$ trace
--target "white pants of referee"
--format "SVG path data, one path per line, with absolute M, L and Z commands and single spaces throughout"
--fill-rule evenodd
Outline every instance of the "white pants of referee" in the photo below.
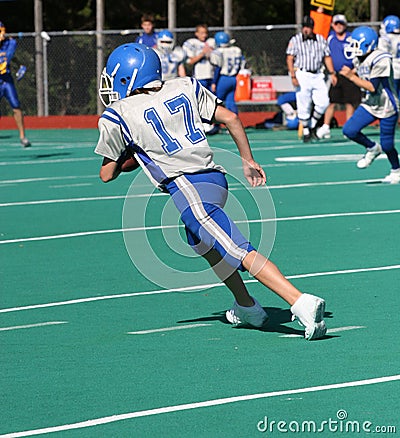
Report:
M 296 70 L 296 77 L 299 83 L 300 88 L 296 93 L 296 98 L 298 117 L 300 121 L 308 121 L 311 117 L 311 112 L 314 104 L 314 111 L 320 115 L 324 114 L 330 102 L 329 99 L 328 88 L 325 82 L 323 73 L 313 73 L 300 70 Z

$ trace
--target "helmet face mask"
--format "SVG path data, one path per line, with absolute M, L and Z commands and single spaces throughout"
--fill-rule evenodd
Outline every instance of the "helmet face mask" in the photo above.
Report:
M 161 81 L 161 66 L 160 59 L 154 50 L 142 44 L 130 43 L 117 47 L 108 58 L 106 66 L 103 71 L 100 78 L 99 95 L 102 102 L 106 107 L 116 101 L 127 97 L 131 95 L 133 91 L 139 88 L 144 88 L 149 84 L 155 81 Z
M 371 28 L 366 26 L 360 26 L 353 31 L 347 45 L 345 46 L 344 50 L 344 54 L 347 59 L 353 59 L 357 57 L 361 57 L 366 55 L 373 51 L 377 46 L 378 36 L 376 32 Z
M 157 48 L 161 51 L 168 53 L 172 52 L 172 51 L 174 47 L 174 38 L 172 33 L 168 30 L 163 30 L 158 33 L 157 42 Z

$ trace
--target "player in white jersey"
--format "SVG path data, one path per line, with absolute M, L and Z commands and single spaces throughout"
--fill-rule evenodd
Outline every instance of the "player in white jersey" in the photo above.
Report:
M 383 150 L 386 154 L 391 166 L 391 172 L 384 178 L 383 183 L 400 184 L 400 167 L 398 154 L 395 148 L 394 139 L 397 124 L 399 107 L 399 100 L 394 86 L 392 60 L 392 55 L 377 48 L 378 35 L 371 27 L 361 26 L 353 30 L 348 45 L 345 49 L 345 54 L 348 59 L 353 59 L 355 70 L 345 66 L 339 72 L 367 92 L 361 104 L 355 111 L 353 115 L 346 123 L 343 128 L 343 134 L 352 140 L 366 147 L 366 155 L 357 162 L 357 167 L 361 169 L 368 167 Z M 380 144 L 370 139 L 361 132 L 364 127 L 379 119 L 380 129 Z
M 185 53 L 182 47 L 175 45 L 173 34 L 168 30 L 161 30 L 157 36 L 157 46 L 154 51 L 160 56 L 162 71 L 162 80 L 168 80 L 173 78 L 186 76 L 184 64 L 186 57 Z
M 187 57 L 187 63 L 193 68 L 193 72 L 192 76 L 196 78 L 203 86 L 210 90 L 214 71 L 214 66 L 210 61 L 211 54 L 215 48 L 215 40 L 212 38 L 208 38 L 208 27 L 204 24 L 196 25 L 195 38 L 191 38 L 185 41 L 182 46 L 186 53 Z
M 380 32 L 380 36 L 378 42 L 378 48 L 384 51 L 390 52 L 393 58 L 394 81 L 397 93 L 400 98 L 400 18 L 391 14 L 390 16 L 385 17 L 381 24 Z
M 122 45 L 113 51 L 102 74 L 99 92 L 103 102 L 108 106 L 99 120 L 100 135 L 95 152 L 104 157 L 99 176 L 105 183 L 114 179 L 121 173 L 121 165 L 127 152 L 133 153 L 142 168 L 154 184 L 171 195 L 185 225 L 189 244 L 208 261 L 236 298 L 234 304 L 226 314 L 228 321 L 236 325 L 244 324 L 256 327 L 264 326 L 268 316 L 257 301 L 249 295 L 238 270 L 246 270 L 291 305 L 291 312 L 305 328 L 305 338 L 310 340 L 322 337 L 327 333 L 324 318 L 325 300 L 309 294 L 303 294 L 283 276 L 275 265 L 258 252 L 242 234 L 223 209 L 227 198 L 227 183 L 223 168 L 213 161 L 213 154 L 208 144 L 202 122 L 215 120 L 226 125 L 238 148 L 242 160 L 245 177 L 253 187 L 265 184 L 266 176 L 260 165 L 254 161 L 246 134 L 238 116 L 220 105 L 220 101 L 194 78 L 178 78 L 162 83 L 160 60 L 155 51 L 145 46 L 135 43 Z
M 192 76 L 198 80 L 201 84 L 203 86 L 209 90 L 211 90 L 213 76 L 214 74 L 215 63 L 210 62 L 215 48 L 215 41 L 213 38 L 209 38 L 208 26 L 205 24 L 198 24 L 195 29 L 195 38 L 191 38 L 185 41 L 182 46 L 186 53 L 188 66 L 192 69 Z M 219 128 L 220 127 L 208 124 L 204 124 L 204 128 L 208 136 L 219 133 Z
M 212 88 L 212 91 L 216 93 L 217 97 L 225 103 L 226 108 L 237 114 L 238 110 L 234 97 L 236 86 L 236 77 L 240 69 L 244 67 L 245 61 L 241 49 L 237 46 L 233 45 L 234 42 L 226 32 L 217 32 L 214 37 L 217 48 L 214 53 L 213 61 L 217 64 L 214 73 Z

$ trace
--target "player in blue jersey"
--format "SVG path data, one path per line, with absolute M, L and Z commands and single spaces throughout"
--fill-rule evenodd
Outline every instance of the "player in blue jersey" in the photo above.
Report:
M 222 106 L 221 101 L 194 78 L 185 77 L 162 82 L 160 60 L 155 51 L 139 44 L 126 44 L 115 49 L 109 57 L 101 79 L 100 95 L 107 106 L 99 121 L 100 136 L 95 152 L 104 157 L 99 176 L 105 183 L 114 179 L 121 173 L 121 163 L 127 151 L 133 154 L 145 173 L 157 187 L 171 195 L 185 226 L 189 244 L 210 263 L 216 273 L 235 296 L 234 306 L 225 313 L 228 321 L 236 325 L 244 324 L 262 328 L 268 318 L 266 313 L 257 301 L 249 295 L 238 270 L 247 271 L 290 304 L 292 313 L 305 328 L 305 339 L 318 339 L 326 334 L 324 318 L 325 300 L 309 294 L 303 294 L 283 276 L 276 266 L 257 251 L 242 234 L 223 209 L 227 198 L 227 183 L 223 167 L 215 163 L 203 127 L 203 121 L 225 123 L 237 146 L 242 160 L 244 175 L 253 187 L 265 184 L 266 176 L 260 165 L 254 160 L 246 134 L 238 116 Z
M 400 167 L 398 153 L 395 147 L 394 137 L 398 119 L 399 101 L 394 84 L 392 60 L 392 55 L 377 48 L 378 36 L 373 28 L 366 26 L 360 26 L 353 31 L 348 46 L 345 50 L 346 57 L 353 60 L 355 68 L 343 67 L 340 73 L 362 89 L 366 90 L 366 95 L 361 104 L 355 111 L 353 115 L 346 123 L 343 128 L 343 134 L 366 148 L 365 156 L 357 162 L 357 167 L 365 170 L 384 150 L 391 165 L 391 171 L 382 181 L 386 183 L 395 184 L 400 183 Z M 380 129 L 380 144 L 369 138 L 361 130 L 370 124 L 379 119 Z
M 0 21 L 0 100 L 4 97 L 6 98 L 13 110 L 14 118 L 16 122 L 19 133 L 20 141 L 23 147 L 29 147 L 31 144 L 25 135 L 24 120 L 22 111 L 16 88 L 12 76 L 10 68 L 10 63 L 16 51 L 17 43 L 13 38 L 6 36 L 6 30 L 4 24 Z
M 148 15 L 143 15 L 141 19 L 141 25 L 143 32 L 136 38 L 135 42 L 138 43 L 143 44 L 147 46 L 152 48 L 156 47 L 157 41 L 157 34 L 154 30 L 154 20 L 152 16 Z

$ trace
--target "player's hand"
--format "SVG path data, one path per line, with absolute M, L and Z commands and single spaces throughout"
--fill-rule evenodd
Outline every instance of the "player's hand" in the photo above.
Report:
M 347 66 L 343 66 L 339 73 L 340 74 L 345 77 L 349 79 L 354 75 L 355 75 L 355 69 L 352 69 Z
M 263 185 L 266 183 L 266 176 L 264 171 L 258 163 L 253 160 L 248 161 L 243 159 L 243 169 L 244 175 L 252 187 Z
M 292 83 L 295 88 L 298 88 L 299 87 L 299 83 L 296 77 L 292 77 Z

